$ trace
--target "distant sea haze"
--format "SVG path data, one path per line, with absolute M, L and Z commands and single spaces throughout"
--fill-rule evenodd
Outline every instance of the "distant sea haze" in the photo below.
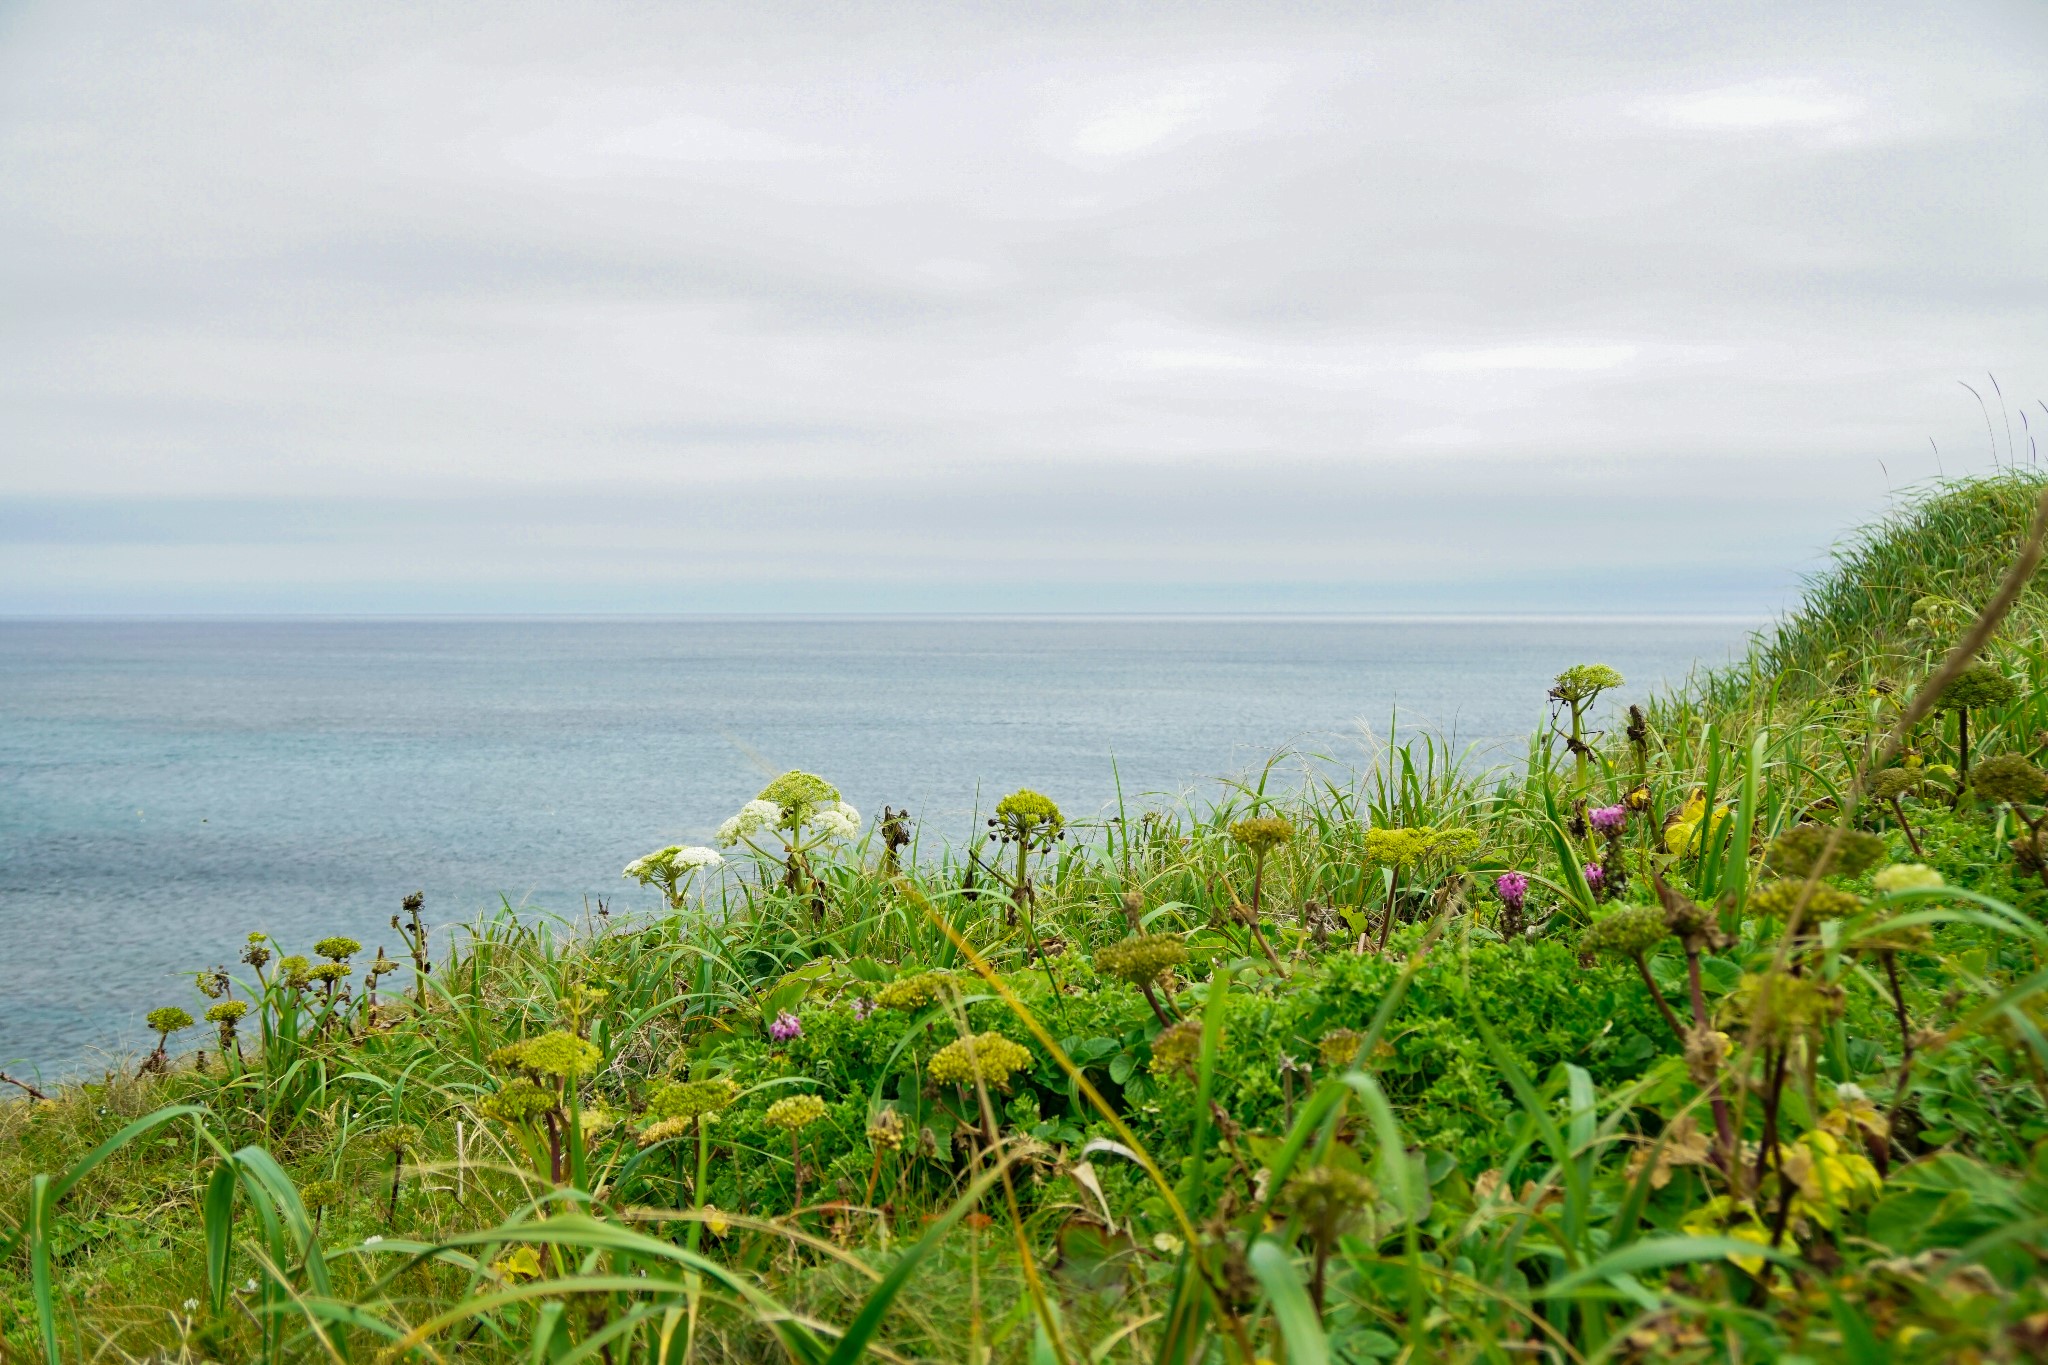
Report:
M 1624 701 L 1740 653 L 1755 622 L 1726 619 L 957 618 L 727 619 L 0 621 L 0 956 L 10 965 L 0 1001 L 0 1066 L 52 1076 L 83 1071 L 145 1042 L 142 1014 L 159 1003 L 195 1004 L 189 972 L 235 959 L 247 932 L 261 928 L 295 952 L 331 932 L 400 950 L 387 922 L 405 894 L 421 888 L 434 921 L 459 921 L 500 902 L 581 916 L 587 901 L 653 909 L 653 895 L 619 878 L 627 860 L 668 842 L 702 842 L 775 771 L 800 766 L 832 779 L 866 819 L 887 803 L 913 811 L 927 841 L 971 838 L 976 813 L 1021 784 L 1042 790 L 1083 820 L 1124 799 L 1207 788 L 1288 746 L 1361 765 L 1392 718 L 1479 747 L 1478 762 L 1515 761 L 1544 715 L 1548 680 L 1573 662 L 1608 662 L 1627 677 Z

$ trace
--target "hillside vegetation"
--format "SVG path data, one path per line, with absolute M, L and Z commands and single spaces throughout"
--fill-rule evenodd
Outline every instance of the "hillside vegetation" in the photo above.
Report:
M 662 848 L 627 871 L 664 910 L 567 920 L 506 911 L 449 931 L 408 902 L 385 945 L 251 943 L 240 965 L 200 971 L 189 999 L 136 1001 L 165 1045 L 126 1073 L 0 1104 L 0 1329 L 9 1359 L 132 1360 L 1223 1362 L 2040 1359 L 2048 1349 L 2048 879 L 2041 836 L 2048 796 L 2048 602 L 2029 586 L 1981 651 L 1928 686 L 2021 555 L 2042 482 L 2017 473 L 1930 488 L 1860 535 L 1741 664 L 1644 697 L 1596 660 L 1562 659 L 1525 767 L 1479 772 L 1426 737 L 1397 745 L 1347 782 L 1282 758 L 1209 799 L 1070 820 L 1051 793 L 1010 794 L 975 848 L 925 847 L 907 816 L 854 813 L 823 776 L 784 774 L 726 825 L 716 849 Z

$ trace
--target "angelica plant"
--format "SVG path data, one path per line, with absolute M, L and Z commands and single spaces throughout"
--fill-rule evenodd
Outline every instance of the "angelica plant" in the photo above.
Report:
M 621 875 L 626 879 L 659 889 L 670 910 L 680 910 L 685 906 L 691 884 L 700 872 L 706 872 L 721 865 L 722 858 L 718 851 L 709 847 L 670 845 L 628 863 Z
M 859 811 L 839 798 L 839 790 L 819 776 L 793 769 L 768 784 L 759 795 L 721 825 L 716 835 L 718 844 L 727 848 L 743 845 L 758 856 L 782 865 L 784 886 L 792 895 L 810 895 L 815 921 L 822 923 L 825 906 L 810 870 L 810 854 L 824 846 L 858 839 L 861 828 Z M 773 851 L 763 848 L 761 840 L 773 840 L 780 848 Z
M 1965 668 L 1942 692 L 1939 703 L 1940 709 L 1956 714 L 1958 731 L 1957 739 L 1959 786 L 1968 785 L 1970 767 L 1970 745 L 1969 720 L 1971 711 L 2010 703 L 2018 696 L 2018 687 L 1996 666 L 1980 662 Z
M 1553 704 L 1552 732 L 1556 734 L 1559 711 L 1568 716 L 1568 729 L 1563 736 L 1574 761 L 1574 791 L 1583 794 L 1590 784 L 1591 764 L 1594 754 L 1585 722 L 1591 708 L 1602 693 L 1622 686 L 1625 679 L 1610 666 L 1581 664 L 1567 669 L 1556 677 L 1548 694 Z

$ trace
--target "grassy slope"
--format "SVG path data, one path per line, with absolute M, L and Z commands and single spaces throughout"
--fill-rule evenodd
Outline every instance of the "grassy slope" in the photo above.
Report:
M 1778 1125 L 1790 1173 L 1729 1181 L 1699 1163 L 1641 1167 L 1649 1153 L 1697 1155 L 1706 1097 L 1633 965 L 1577 953 L 1593 905 L 1571 871 L 1598 843 L 1560 850 L 1570 777 L 1478 775 L 1410 744 L 1346 785 L 1294 785 L 1281 767 L 1208 805 L 1158 808 L 1071 838 L 1041 865 L 1032 929 L 1064 950 L 1035 963 L 1008 899 L 946 851 L 884 876 L 878 843 L 816 862 L 816 894 L 788 894 L 776 870 L 730 863 L 707 912 L 577 926 L 493 918 L 443 942 L 427 1009 L 333 1012 L 274 984 L 261 998 L 272 1046 L 247 1064 L 71 1089 L 50 1103 L 0 1105 L 0 1181 L 8 1227 L 49 1254 L 51 1310 L 65 1357 L 313 1358 L 327 1339 L 358 1348 L 452 1313 L 428 1338 L 445 1359 L 568 1358 L 578 1349 L 653 1360 L 666 1320 L 679 1358 L 764 1360 L 811 1349 L 736 1286 L 826 1324 L 848 1325 L 929 1218 L 952 1210 L 991 1157 L 974 1135 L 994 1131 L 1015 1163 L 937 1231 L 874 1338 L 904 1357 L 1081 1358 L 1122 1332 L 1108 1359 L 1228 1359 L 1312 1355 L 1316 1337 L 1342 1358 L 1481 1359 L 1540 1340 L 1564 1357 L 1802 1352 L 1820 1358 L 2016 1357 L 2048 1329 L 2038 1277 L 2048 1194 L 2038 1001 L 1986 1018 L 1985 1004 L 2041 968 L 2043 890 L 2013 869 L 1994 813 L 1925 796 L 1903 803 L 1930 864 L 2008 912 L 1942 896 L 1929 950 L 1895 957 L 1918 1056 L 1890 1141 L 1870 1141 L 1900 1081 L 1901 1036 L 1881 957 L 1828 944 L 1797 958 L 1812 1027 L 1758 1009 L 1756 982 L 1774 962 L 1779 926 L 1742 913 L 1767 839 L 1831 802 L 1864 744 L 1985 598 L 2011 556 L 2037 484 L 2016 475 L 1935 489 L 1860 537 L 1746 662 L 1645 702 L 1651 742 L 1639 757 L 1611 716 L 1590 803 L 1616 800 L 1642 776 L 1660 813 L 1704 788 L 1733 803 L 1752 754 L 1748 838 L 1694 857 L 1668 857 L 1651 818 L 1635 816 L 1620 851 L 1641 902 L 1650 861 L 1682 889 L 1720 903 L 1736 941 L 1703 956 L 1701 993 L 1732 1051 L 1720 1074 L 1753 1165 L 1778 1044 L 1790 1036 Z M 557 1193 L 544 1137 L 479 1112 L 506 1079 L 495 1048 L 566 1024 L 588 1035 L 603 1061 L 567 1091 L 580 1129 Z M 1160 992 L 1166 1013 L 1214 1021 L 1194 1077 L 1152 1063 L 1160 1022 L 1144 996 L 1090 966 L 1136 913 L 1192 956 Z M 2022 696 L 1977 720 L 1979 752 L 2032 751 L 2048 717 L 2042 593 L 2031 590 L 1992 651 Z M 1388 953 L 1350 951 L 1389 899 L 1367 830 L 1420 824 L 1478 829 L 1479 852 L 1403 871 Z M 964 1030 L 1005 1032 L 1032 1053 L 1010 1088 L 980 1095 L 928 1081 L 931 1056 Z M 730 1076 L 743 1096 L 696 1140 L 640 1147 L 664 1079 Z M 63 1172 L 125 1122 L 177 1101 L 206 1107 L 128 1142 L 28 1228 L 31 1174 Z M 1259 876 L 1260 932 L 1244 924 L 1255 869 L 1226 827 L 1256 808 L 1285 815 L 1297 831 Z M 0 1266 L 0 1340 L 29 1352 L 40 1335 L 29 1257 L 18 1247 Z M 1769 1237 L 1782 1205 L 1790 1270 L 1760 1281 L 1699 1237 Z M 290 1196 L 216 1153 L 269 1151 L 317 1219 L 316 1251 L 293 1237 Z M 913 1010 L 865 1009 L 885 981 L 950 968 L 958 989 Z M 1488 887 L 1506 867 L 1532 873 L 1534 936 L 1513 935 Z M 219 1232 L 234 1172 L 246 1172 L 226 1274 L 208 1275 L 206 1191 Z M 1558 1298 L 1544 1293 L 1604 1254 L 1642 1257 L 1633 1275 Z M 816 1094 L 826 1114 L 794 1140 L 767 1120 L 774 1100 Z M 1647 966 L 1682 1012 L 1686 961 L 1667 938 Z M 701 1203 L 732 1215 L 720 1234 L 639 1213 Z M 680 1280 L 674 1247 L 700 1247 L 735 1284 Z M 565 1205 L 595 1211 L 599 1224 L 554 1223 L 567 1249 L 531 1224 Z M 968 971 L 963 943 L 1000 971 L 1014 1008 Z M 398 1250 L 504 1228 L 411 1266 Z M 906 1121 L 900 1150 L 870 1137 L 885 1110 Z M 647 1288 L 600 1290 L 590 1276 L 643 1272 Z M 802 1036 L 773 1042 L 763 1024 L 787 1007 Z M 1899 858 L 1909 851 L 1894 819 L 1870 818 Z M 1325 1311 L 1289 1314 L 1320 1276 Z M 1938 764 L 1948 741 L 1929 725 L 1917 748 Z M 1071 1058 L 1101 1105 L 1050 1054 L 1049 1037 Z M 261 1191 L 285 1210 L 266 1241 Z M 408 1131 L 394 1202 L 392 1134 Z M 1161 1180 L 1117 1152 L 1102 1141 L 1151 1156 Z M 655 1240 L 613 1246 L 622 1227 Z

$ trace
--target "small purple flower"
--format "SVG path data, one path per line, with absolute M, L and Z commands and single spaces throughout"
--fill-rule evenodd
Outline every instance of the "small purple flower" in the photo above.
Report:
M 801 1036 L 803 1032 L 801 1024 L 797 1017 L 786 1011 L 779 1013 L 775 1020 L 770 1024 L 768 1032 L 772 1040 L 779 1043 L 788 1041 Z
M 876 1009 L 874 1001 L 858 998 L 853 1002 L 852 1011 L 857 1021 L 863 1021 Z
M 1601 865 L 1597 863 L 1589 863 L 1584 866 L 1583 871 L 1585 879 L 1590 887 L 1595 890 L 1599 889 L 1605 881 L 1606 875 Z
M 1589 812 L 1588 819 L 1593 830 L 1605 836 L 1612 837 L 1619 834 L 1626 822 L 1628 811 L 1626 805 L 1617 805 L 1595 809 Z
M 1526 874 L 1511 871 L 1500 875 L 1495 884 L 1495 892 L 1505 906 L 1518 912 L 1523 906 L 1529 886 L 1529 878 Z

